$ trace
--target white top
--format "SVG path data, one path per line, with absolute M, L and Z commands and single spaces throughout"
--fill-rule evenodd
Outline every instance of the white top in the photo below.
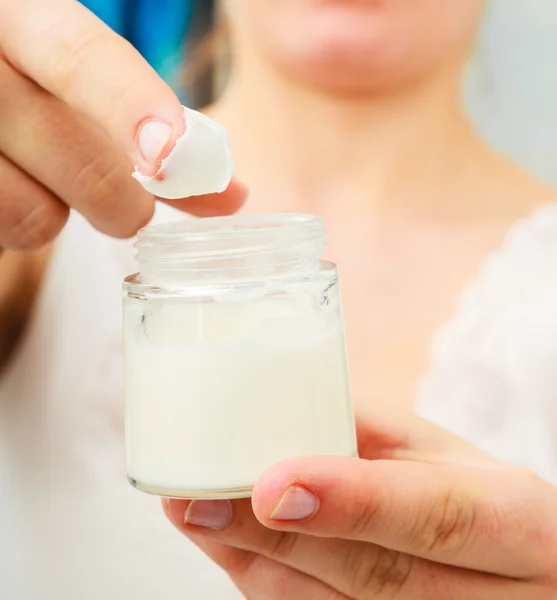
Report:
M 453 432 L 494 456 L 513 464 L 530 468 L 557 485 L 557 204 L 549 204 L 539 208 L 527 218 L 516 222 L 509 230 L 501 247 L 487 258 L 478 277 L 465 291 L 456 315 L 439 333 L 432 346 L 431 368 L 418 389 L 418 407 L 423 416 Z
M 197 600 L 229 600 L 242 598 L 225 576 L 167 522 L 155 498 L 134 490 L 125 480 L 121 368 L 121 280 L 136 270 L 131 242 L 113 240 L 94 231 L 79 215 L 73 215 L 58 243 L 27 337 L 0 388 L 0 597 L 10 600 L 144 600 L 178 598 Z M 434 346 L 433 369 L 420 385 L 419 401 L 425 415 L 500 457 L 532 467 L 547 479 L 557 479 L 557 206 L 547 206 L 512 228 L 503 247 L 488 260 L 478 281 L 467 291 L 457 317 L 443 330 Z M 156 221 L 184 217 L 165 205 L 160 205 Z

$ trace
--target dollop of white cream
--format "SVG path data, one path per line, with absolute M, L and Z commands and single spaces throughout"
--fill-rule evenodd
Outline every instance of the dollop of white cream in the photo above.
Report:
M 166 199 L 177 199 L 206 194 L 222 192 L 227 188 L 232 178 L 233 166 L 228 134 L 224 127 L 200 112 L 184 107 L 186 131 L 177 141 L 169 156 L 162 161 L 161 167 L 156 176 L 146 176 L 140 173 L 137 167 L 132 175 L 148 191 L 158 197 Z

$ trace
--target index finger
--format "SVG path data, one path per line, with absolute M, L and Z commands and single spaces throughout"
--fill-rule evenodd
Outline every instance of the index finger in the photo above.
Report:
M 411 462 L 320 457 L 286 461 L 270 469 L 256 485 L 253 495 L 254 512 L 264 526 L 284 531 L 292 531 L 329 538 L 335 537 L 366 542 L 440 563 L 513 577 L 535 578 L 553 571 L 557 552 L 557 528 L 554 523 L 556 494 L 552 487 L 529 473 L 510 469 L 473 468 Z
M 74 0 L 20 0 L 0 0 L 0 49 L 12 65 L 73 108 L 83 113 L 107 131 L 115 141 L 122 145 L 129 158 L 147 175 L 155 174 L 161 161 L 170 152 L 176 140 L 185 130 L 183 110 L 178 99 L 170 88 L 131 45 L 115 33 L 81 4 Z M 142 123 L 160 122 L 161 126 L 152 137 L 151 150 L 141 151 L 138 145 L 139 131 Z

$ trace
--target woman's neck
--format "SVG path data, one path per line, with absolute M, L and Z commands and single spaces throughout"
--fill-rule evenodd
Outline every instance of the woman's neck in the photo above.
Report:
M 322 212 L 324 205 L 334 204 L 384 216 L 413 212 L 423 214 L 440 212 L 438 203 L 446 204 L 439 181 L 470 169 L 473 158 L 481 147 L 462 112 L 458 96 L 458 71 L 454 68 L 391 93 L 372 93 L 349 97 L 307 89 L 281 78 L 271 69 L 252 64 L 248 68 L 235 70 L 224 97 L 211 109 L 211 115 L 222 122 L 230 132 L 238 175 L 254 188 L 273 190 L 283 199 L 289 198 L 288 210 Z

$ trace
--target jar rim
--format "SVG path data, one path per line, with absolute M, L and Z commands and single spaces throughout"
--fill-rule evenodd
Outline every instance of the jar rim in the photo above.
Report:
M 287 233 L 294 236 L 312 233 L 324 233 L 322 221 L 319 217 L 309 214 L 285 213 L 273 213 L 271 214 L 252 214 L 186 219 L 161 224 L 149 225 L 139 230 L 138 235 L 138 244 L 151 241 L 153 242 L 179 238 L 185 241 L 207 241 L 233 237 L 246 237 L 266 231 L 280 233 Z
M 139 263 L 165 261 L 172 259 L 187 259 L 254 255 L 262 253 L 266 254 L 290 248 L 317 244 L 317 252 L 320 253 L 326 244 L 326 235 L 322 220 L 316 216 L 304 214 L 283 214 L 249 215 L 237 215 L 184 220 L 148 226 L 139 231 L 135 245 Z
M 139 231 L 135 245 L 140 271 L 145 281 L 192 280 L 196 278 L 219 278 L 223 280 L 258 277 L 262 278 L 277 277 L 287 272 L 311 270 L 315 268 L 326 245 L 326 233 L 321 219 L 314 215 L 286 213 L 283 214 L 237 215 L 185 220 L 149 226 Z
M 326 234 L 321 218 L 309 214 L 281 213 L 257 215 L 237 215 L 184 220 L 146 227 L 139 232 L 135 248 L 142 278 L 147 282 L 176 280 L 189 281 L 200 278 L 227 281 L 258 278 L 275 278 L 295 271 L 299 273 L 315 269 L 326 244 Z

